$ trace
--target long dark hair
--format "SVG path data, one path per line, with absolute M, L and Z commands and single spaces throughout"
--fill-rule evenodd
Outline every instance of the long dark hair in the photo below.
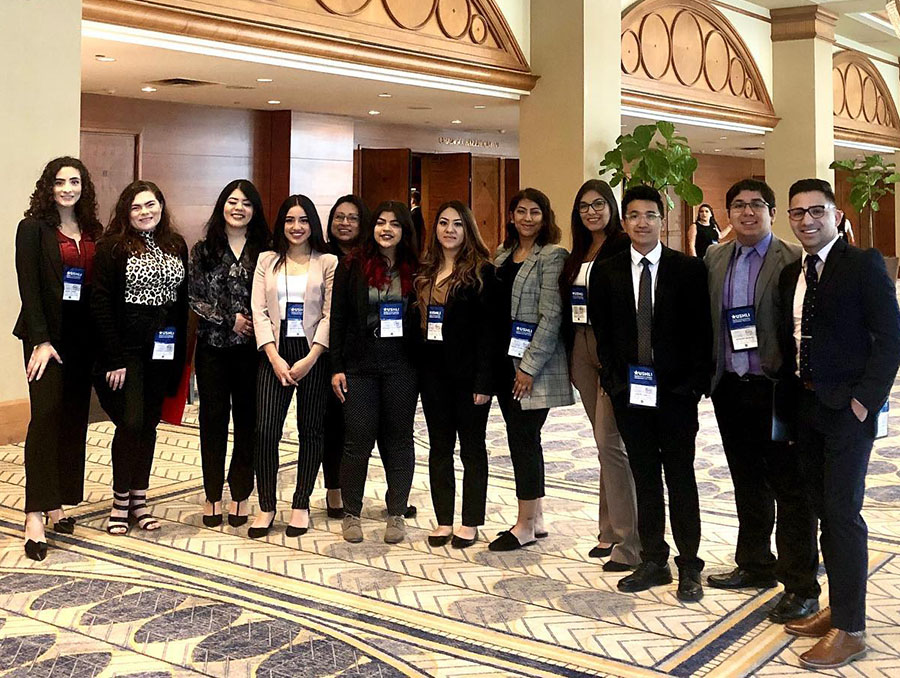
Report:
M 205 227 L 205 238 L 208 256 L 214 259 L 222 256 L 228 245 L 226 230 L 227 225 L 224 216 L 224 207 L 227 200 L 235 190 L 240 190 L 252 204 L 253 214 L 247 226 L 246 237 L 246 246 L 252 262 L 255 262 L 258 254 L 269 247 L 270 234 L 264 212 L 261 196 L 253 183 L 246 179 L 238 179 L 230 182 L 221 191 Z
M 314 204 L 308 196 L 300 194 L 294 194 L 285 199 L 280 207 L 273 225 L 273 249 L 277 252 L 278 256 L 275 268 L 283 264 L 287 255 L 290 243 L 284 233 L 284 227 L 288 212 L 291 208 L 298 206 L 303 209 L 308 220 L 310 231 L 308 242 L 312 251 L 320 253 L 328 253 L 328 246 L 324 238 L 322 227 L 318 213 Z
M 490 253 L 481 236 L 474 216 L 470 208 L 458 200 L 451 200 L 440 205 L 436 213 L 430 238 L 415 283 L 416 292 L 421 298 L 428 287 L 433 286 L 444 262 L 443 249 L 438 240 L 437 227 L 441 214 L 447 209 L 453 209 L 459 214 L 463 224 L 464 242 L 454 262 L 454 267 L 449 280 L 448 294 L 452 297 L 459 289 L 471 287 L 480 292 L 483 287 L 482 272 L 485 264 L 489 261 Z
M 576 194 L 573 205 L 571 218 L 572 250 L 564 265 L 560 280 L 566 287 L 570 286 L 577 276 L 581 265 L 592 244 L 592 235 L 589 229 L 584 225 L 579 209 L 579 205 L 583 197 L 587 192 L 592 191 L 598 192 L 607 203 L 610 216 L 607 224 L 603 229 L 607 239 L 614 237 L 619 233 L 623 232 L 617 201 L 609 184 L 605 181 L 597 179 L 592 179 L 585 182 Z
M 131 207 L 136 196 L 143 192 L 151 192 L 159 203 L 161 208 L 160 220 L 153 233 L 153 240 L 160 249 L 171 254 L 180 254 L 186 247 L 184 240 L 173 228 L 170 216 L 163 193 L 155 183 L 144 180 L 139 180 L 131 183 L 123 190 L 118 199 L 111 220 L 104 231 L 103 238 L 115 239 L 120 244 L 131 254 L 143 253 L 146 249 L 145 242 L 141 235 L 131 225 L 130 217 Z
M 60 219 L 53 193 L 54 182 L 59 171 L 67 166 L 79 171 L 81 181 L 81 195 L 74 207 L 75 218 L 82 232 L 95 240 L 101 235 L 103 228 L 97 216 L 98 209 L 95 189 L 89 172 L 86 167 L 79 159 L 68 156 L 52 159 L 44 168 L 30 197 L 30 204 L 23 216 L 39 219 L 55 227 L 59 227 Z
M 710 218 L 709 225 L 715 227 L 718 231 L 718 225 L 713 211 L 712 206 L 707 203 L 702 203 L 698 208 L 698 215 L 695 220 L 695 224 L 700 224 L 699 219 L 699 210 L 705 207 L 709 210 L 710 214 Z
M 373 211 L 365 229 L 361 229 L 361 241 L 359 247 L 353 253 L 353 260 L 359 260 L 369 286 L 378 289 L 386 289 L 390 284 L 390 275 L 389 260 L 383 255 L 374 239 L 374 229 L 377 221 L 383 213 L 390 212 L 394 214 L 402 229 L 401 239 L 396 248 L 394 268 L 400 275 L 402 294 L 407 295 L 413 288 L 413 280 L 418 268 L 418 244 L 409 210 L 404 203 L 396 201 L 384 201 Z
M 343 250 L 339 247 L 339 242 L 332 230 L 334 216 L 339 206 L 346 203 L 354 205 L 357 209 L 359 213 L 359 233 L 356 240 L 349 245 L 351 249 L 357 245 L 362 239 L 364 227 L 370 221 L 370 214 L 368 208 L 360 197 L 353 194 L 347 194 L 337 199 L 329 213 L 326 229 L 328 236 L 328 243 L 329 251 L 338 256 L 343 256 Z
M 543 192 L 534 188 L 524 188 L 515 194 L 509 203 L 508 218 L 503 248 L 510 249 L 518 244 L 519 238 L 518 232 L 515 227 L 513 214 L 519 203 L 523 200 L 530 200 L 536 203 L 542 212 L 542 219 L 541 228 L 536 237 L 536 244 L 542 246 L 548 244 L 554 244 L 560 242 L 561 232 L 556 223 L 555 215 L 551 207 L 549 199 Z

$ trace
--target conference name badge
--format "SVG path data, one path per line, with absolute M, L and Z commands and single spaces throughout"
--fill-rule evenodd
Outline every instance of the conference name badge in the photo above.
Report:
M 444 306 L 440 305 L 429 305 L 427 308 L 428 317 L 427 318 L 427 341 L 443 341 L 442 328 L 444 316 Z
M 727 320 L 733 352 L 757 349 L 758 345 L 754 307 L 750 306 L 732 308 L 727 310 Z
M 888 433 L 889 413 L 889 402 L 886 401 L 885 403 L 879 411 L 876 418 L 876 432 L 875 439 L 887 437 Z
M 63 300 L 68 301 L 79 301 L 81 297 L 81 293 L 85 274 L 85 268 L 72 267 L 65 269 L 63 279 L 64 284 L 63 295 Z
M 155 333 L 154 348 L 153 346 L 152 360 L 174 360 L 175 344 L 176 329 L 173 327 L 167 327 Z
M 639 407 L 656 408 L 658 403 L 658 395 L 657 382 L 654 368 L 647 366 L 638 366 L 628 365 L 629 383 L 629 405 Z
M 300 302 L 288 302 L 286 305 L 286 337 L 291 338 L 306 337 L 303 325 L 304 303 Z
M 379 312 L 380 322 L 380 331 L 379 336 L 383 338 L 403 337 L 402 316 L 402 303 L 397 303 L 381 303 Z
M 587 311 L 587 288 L 584 286 L 574 286 L 571 291 L 572 322 L 576 324 L 587 324 L 588 320 Z
M 508 356 L 516 358 L 522 358 L 524 353 L 531 341 L 536 328 L 536 324 L 517 321 L 512 322 L 510 342 L 508 352 Z

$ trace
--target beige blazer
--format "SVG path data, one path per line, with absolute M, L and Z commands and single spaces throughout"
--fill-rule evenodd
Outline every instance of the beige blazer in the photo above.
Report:
M 303 309 L 303 328 L 310 345 L 317 343 L 327 349 L 329 345 L 330 314 L 334 273 L 338 262 L 336 255 L 312 252 L 310 257 Z M 260 253 L 255 271 L 251 295 L 251 311 L 258 350 L 272 341 L 278 349 L 281 319 L 277 288 L 278 275 L 283 275 L 282 269 L 275 271 L 278 253 L 271 251 Z

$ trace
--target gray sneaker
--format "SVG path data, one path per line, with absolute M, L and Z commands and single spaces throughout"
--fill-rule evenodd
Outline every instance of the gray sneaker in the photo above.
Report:
M 405 524 L 403 516 L 387 516 L 384 538 L 385 543 L 394 544 L 403 541 L 405 537 Z
M 353 516 L 348 514 L 344 516 L 342 523 L 342 531 L 344 540 L 351 543 L 359 543 L 363 541 L 363 532 L 361 526 L 361 521 L 359 517 Z

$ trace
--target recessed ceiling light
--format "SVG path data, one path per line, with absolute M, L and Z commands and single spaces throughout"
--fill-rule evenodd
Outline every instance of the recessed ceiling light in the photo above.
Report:
M 506 132 L 506 130 L 504 129 L 499 129 L 498 132 L 500 134 L 505 134 Z
M 117 60 L 113 57 L 111 57 L 101 54 L 96 54 L 95 59 L 100 62 L 107 63 L 114 62 Z
M 462 121 L 458 119 L 454 119 L 456 120 L 451 120 L 451 124 L 462 124 Z
M 268 83 L 273 82 L 273 79 L 269 78 L 257 78 L 257 82 L 264 83 Z
M 729 137 L 725 136 L 719 136 L 720 140 L 725 140 Z
M 713 152 L 721 152 L 721 149 L 717 148 L 713 150 L 715 151 Z
M 146 86 L 141 88 L 141 91 L 144 92 L 149 93 L 156 92 L 157 90 L 158 89 L 150 86 Z
M 281 101 L 280 100 L 276 100 L 272 99 L 274 100 L 268 100 L 267 103 L 271 105 L 277 105 L 281 103 Z
M 369 110 L 368 113 L 369 115 L 374 116 L 380 115 L 380 111 L 376 110 L 372 109 L 374 110 Z
M 383 92 L 376 95 L 380 98 L 392 98 L 392 95 L 389 93 Z
M 762 143 L 761 141 L 761 145 L 763 145 L 764 147 L 765 143 L 764 140 Z
M 473 108 L 477 110 L 482 110 L 487 108 L 487 106 L 485 105 L 474 105 Z

